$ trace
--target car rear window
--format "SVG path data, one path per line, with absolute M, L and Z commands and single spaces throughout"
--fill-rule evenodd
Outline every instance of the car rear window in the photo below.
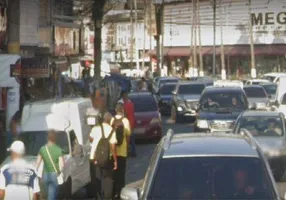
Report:
M 265 91 L 264 89 L 259 87 L 260 88 L 254 88 L 248 87 L 250 88 L 244 88 L 245 94 L 246 92 L 247 97 L 254 98 L 265 98 L 266 96 Z
M 167 79 L 165 80 L 160 80 L 159 83 L 159 87 L 163 85 L 163 84 L 170 83 L 176 83 L 180 81 L 177 79 Z
M 178 94 L 183 95 L 189 94 L 200 95 L 203 91 L 205 87 L 205 85 L 203 84 L 194 85 L 196 84 L 191 84 L 189 85 L 180 85 L 178 89 Z
M 268 174 L 260 159 L 252 157 L 201 157 L 197 158 L 170 158 L 162 159 L 154 179 L 148 199 L 156 199 L 160 200 L 164 199 L 168 200 L 179 199 L 194 199 L 198 200 L 213 199 L 230 199 L 235 200 L 246 199 L 250 200 L 275 199 L 275 193 Z
M 171 85 L 165 84 L 167 85 L 164 85 L 160 88 L 159 93 L 162 95 L 171 95 L 175 88 L 177 86 L 173 84 L 169 84 Z
M 135 112 L 147 112 L 156 111 L 158 110 L 157 103 L 154 97 L 150 94 L 151 95 L 135 95 L 129 96 L 130 100 L 133 102 L 134 106 Z

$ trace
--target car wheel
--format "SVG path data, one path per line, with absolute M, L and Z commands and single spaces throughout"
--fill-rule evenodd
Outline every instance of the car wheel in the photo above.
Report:
M 64 199 L 65 199 L 67 200 L 72 198 L 72 183 L 71 178 L 68 178 L 67 182 L 64 183 L 64 189 L 63 187 L 64 191 Z
M 285 167 L 279 167 L 275 170 L 274 175 L 274 177 L 276 181 L 280 181 L 282 178 L 285 172 Z

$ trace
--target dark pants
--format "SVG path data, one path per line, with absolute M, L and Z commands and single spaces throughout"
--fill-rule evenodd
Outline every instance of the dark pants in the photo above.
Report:
M 93 171 L 93 175 L 91 176 L 92 180 L 92 183 L 94 186 L 95 199 L 98 199 L 100 196 L 100 198 L 105 200 L 112 199 L 113 189 L 113 163 L 111 160 L 110 163 L 106 168 L 102 168 L 92 163 L 91 166 L 91 171 Z
M 125 181 L 126 165 L 126 157 L 117 156 L 118 169 L 117 170 L 113 172 L 114 187 L 113 192 L 115 200 L 116 199 L 120 199 L 120 195 L 121 191 L 125 185 Z

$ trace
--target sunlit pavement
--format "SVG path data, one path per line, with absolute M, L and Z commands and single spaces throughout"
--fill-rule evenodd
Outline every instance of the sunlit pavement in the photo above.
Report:
M 142 143 L 144 144 L 138 144 L 137 147 L 137 157 L 135 158 L 129 158 L 128 163 L 126 181 L 129 186 L 140 187 L 142 184 L 145 173 L 149 164 L 150 159 L 156 144 L 151 144 L 147 142 Z M 164 135 L 166 133 L 168 129 L 172 128 L 174 130 L 175 134 L 185 133 L 189 133 L 193 132 L 193 128 L 192 124 L 188 123 L 180 124 L 176 124 L 166 117 L 165 117 L 163 121 L 163 131 Z M 285 175 L 281 182 L 277 183 L 280 195 L 283 197 L 286 190 L 286 177 Z M 82 191 L 75 196 L 75 199 L 85 199 L 84 196 L 84 192 Z

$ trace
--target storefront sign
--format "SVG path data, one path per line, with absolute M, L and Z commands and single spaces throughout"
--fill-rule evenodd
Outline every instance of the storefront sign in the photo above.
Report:
M 257 13 L 253 13 L 251 14 L 252 24 L 255 31 L 276 31 L 274 30 L 285 31 L 286 29 L 286 11 L 282 12 L 275 12 Z
M 34 57 L 32 58 L 22 58 L 21 61 L 21 65 L 20 63 L 12 65 L 11 66 L 11 76 L 15 77 L 32 78 L 45 78 L 50 76 L 50 72 L 48 60 L 48 57 Z

